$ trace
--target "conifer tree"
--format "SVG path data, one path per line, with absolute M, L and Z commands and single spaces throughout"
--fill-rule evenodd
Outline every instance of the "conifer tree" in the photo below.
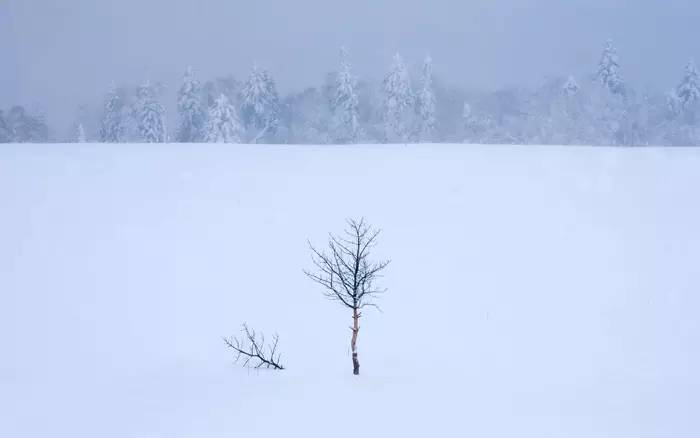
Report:
M 419 132 L 418 134 L 420 141 L 430 141 L 434 135 L 436 119 L 435 110 L 436 112 L 436 100 L 432 84 L 432 60 L 429 55 L 425 60 L 422 68 L 421 87 L 417 97 L 419 122 Z
M 103 142 L 115 143 L 123 141 L 126 129 L 124 117 L 124 106 L 123 99 L 113 83 L 108 93 L 105 103 L 104 111 L 101 123 L 100 132 L 100 141 Z
M 252 143 L 256 143 L 268 136 L 275 133 L 278 127 L 279 121 L 279 98 L 274 81 L 266 71 L 254 66 L 248 80 L 244 86 L 241 95 L 242 104 L 241 108 L 242 116 L 245 127 L 253 132 L 252 139 Z
M 204 129 L 206 142 L 215 143 L 241 143 L 242 128 L 235 109 L 224 94 L 221 94 L 210 109 L 208 119 Z
M 613 94 L 624 94 L 624 83 L 619 73 L 620 67 L 617 52 L 611 39 L 607 41 L 596 73 L 596 80 Z
M 679 105 L 681 110 L 686 110 L 693 106 L 700 98 L 700 90 L 698 77 L 698 73 L 693 62 L 688 62 L 685 68 L 685 73 L 682 81 L 676 89 L 675 96 L 677 96 Z
M 134 114 L 136 118 L 137 129 L 142 140 L 149 143 L 161 143 L 166 141 L 165 114 L 165 108 L 154 98 L 151 84 L 147 82 L 138 88 L 137 93 L 137 100 Z
M 393 59 L 393 64 L 390 71 L 385 78 L 383 82 L 383 116 L 385 141 L 407 141 L 409 137 L 409 130 L 410 120 L 409 111 L 413 104 L 413 94 L 411 88 L 409 74 L 398 52 Z
M 340 69 L 336 81 L 336 90 L 332 108 L 335 120 L 335 140 L 340 143 L 356 143 L 360 135 L 359 116 L 358 112 L 359 100 L 355 90 L 356 86 L 356 79 L 352 74 L 347 51 L 345 48 L 341 48 L 341 54 Z
M 201 141 L 203 134 L 203 130 L 206 116 L 202 107 L 201 85 L 194 75 L 193 69 L 189 67 L 185 74 L 182 85 L 178 93 L 178 100 L 177 104 L 180 117 L 180 124 L 177 136 L 179 142 L 194 142 Z
M 487 143 L 491 142 L 491 138 L 493 123 L 490 117 L 482 115 L 472 109 L 468 102 L 464 102 L 461 116 L 465 137 L 461 140 L 466 143 Z
M 668 112 L 671 118 L 674 118 L 682 113 L 682 106 L 681 101 L 675 89 L 673 89 L 666 94 L 666 104 Z

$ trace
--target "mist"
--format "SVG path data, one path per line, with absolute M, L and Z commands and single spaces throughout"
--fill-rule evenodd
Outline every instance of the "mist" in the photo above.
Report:
M 79 104 L 99 105 L 110 82 L 132 86 L 146 80 L 163 81 L 173 95 L 187 66 L 194 66 L 202 79 L 231 74 L 242 80 L 255 62 L 272 72 L 282 93 L 319 83 L 327 72 L 336 68 L 339 46 L 348 46 L 356 73 L 363 79 L 379 80 L 391 63 L 391 55 L 399 50 L 410 67 L 417 65 L 428 52 L 434 59 L 437 78 L 465 89 L 496 89 L 508 86 L 532 86 L 551 75 L 589 75 L 595 68 L 604 41 L 611 37 L 619 48 L 622 71 L 627 81 L 638 87 L 673 88 L 679 79 L 685 62 L 698 56 L 700 5 L 690 0 L 655 1 L 651 0 L 543 0 L 401 1 L 263 0 L 251 2 L 232 0 L 131 0 L 109 1 L 79 0 L 7 0 L 0 3 L 0 49 L 4 60 L 0 75 L 0 104 L 4 109 L 15 103 L 44 108 L 51 124 L 61 129 L 73 120 Z

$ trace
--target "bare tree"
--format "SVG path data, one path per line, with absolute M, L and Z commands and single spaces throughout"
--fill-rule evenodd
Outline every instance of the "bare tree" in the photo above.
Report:
M 367 307 L 379 308 L 374 301 L 376 297 L 387 290 L 374 287 L 374 281 L 381 276 L 381 272 L 390 262 L 389 260 L 374 262 L 369 260 L 371 249 L 375 246 L 377 238 L 381 230 L 376 230 L 366 223 L 364 219 L 347 221 L 348 227 L 341 238 L 329 233 L 328 252 L 318 250 L 309 242 L 312 253 L 312 261 L 316 268 L 315 272 L 305 270 L 304 273 L 311 279 L 325 288 L 324 295 L 330 299 L 335 301 L 352 310 L 353 319 L 351 344 L 353 368 L 353 374 L 358 376 L 360 367 L 357 349 L 357 339 L 360 328 L 359 320 L 362 315 L 361 310 Z
M 235 358 L 236 362 L 240 362 L 244 367 L 257 368 L 271 368 L 277 370 L 283 370 L 280 360 L 281 355 L 277 350 L 279 337 L 276 333 L 271 344 L 266 345 L 264 334 L 261 334 L 259 338 L 255 331 L 251 329 L 244 323 L 242 329 L 243 337 L 223 338 L 227 346 L 235 351 Z

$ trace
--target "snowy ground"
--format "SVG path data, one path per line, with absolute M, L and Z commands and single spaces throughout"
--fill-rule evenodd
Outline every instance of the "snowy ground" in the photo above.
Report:
M 700 429 L 700 149 L 520 147 L 446 145 L 333 147 L 197 145 L 0 145 L 0 437 L 112 438 L 276 436 L 333 437 L 416 437 L 449 436 L 526 438 L 698 438 Z M 390 289 L 381 302 L 384 313 L 367 311 L 359 341 L 363 376 L 353 378 L 349 353 L 350 314 L 322 297 L 320 289 L 301 274 L 310 265 L 306 238 L 322 245 L 327 231 L 341 231 L 345 217 L 363 216 L 384 230 L 376 255 L 393 259 L 383 283 Z M 256 329 L 279 333 L 286 372 L 254 372 L 233 365 L 220 337 L 236 333 L 245 320 Z

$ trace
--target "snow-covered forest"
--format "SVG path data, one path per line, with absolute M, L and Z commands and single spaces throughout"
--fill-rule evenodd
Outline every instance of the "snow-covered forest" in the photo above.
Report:
M 630 146 L 663 145 L 700 145 L 700 80 L 693 61 L 678 67 L 678 82 L 664 90 L 638 89 L 625 79 L 624 54 L 620 55 L 610 39 L 603 45 L 598 62 L 592 61 L 589 74 L 578 77 L 566 74 L 545 79 L 537 89 L 507 88 L 491 91 L 467 91 L 452 86 L 433 74 L 433 60 L 429 55 L 412 70 L 399 53 L 388 60 L 382 81 L 365 80 L 354 73 L 351 52 L 340 49 L 337 67 L 317 86 L 280 95 L 275 79 L 263 66 L 253 65 L 248 77 L 201 78 L 194 67 L 187 68 L 180 85 L 146 81 L 140 84 L 114 84 L 106 88 L 102 102 L 89 102 L 81 107 L 72 126 L 50 130 L 46 115 L 39 109 L 30 111 L 19 105 L 0 111 L 0 142 L 202 142 L 308 144 L 425 142 L 511 144 L 617 145 Z

